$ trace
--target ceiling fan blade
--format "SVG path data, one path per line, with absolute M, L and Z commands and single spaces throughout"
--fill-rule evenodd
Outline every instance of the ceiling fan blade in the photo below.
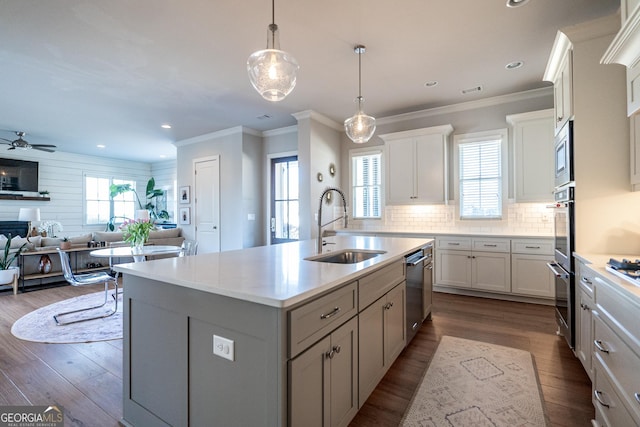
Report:
M 14 141 L 4 138 L 0 138 L 0 140 L 2 140 L 6 141 L 10 143 Z
M 32 149 L 43 151 L 51 153 L 55 152 L 55 150 L 48 148 L 45 147 L 55 147 L 53 148 L 57 147 L 53 145 L 31 145 Z

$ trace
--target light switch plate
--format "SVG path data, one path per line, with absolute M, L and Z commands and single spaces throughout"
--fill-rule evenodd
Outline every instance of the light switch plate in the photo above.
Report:
M 235 361 L 234 341 L 226 338 L 215 335 L 213 335 L 213 354 L 231 361 Z

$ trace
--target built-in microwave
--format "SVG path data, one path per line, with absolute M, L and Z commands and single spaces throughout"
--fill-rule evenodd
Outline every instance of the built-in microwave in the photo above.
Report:
M 558 187 L 562 186 L 574 181 L 573 160 L 573 121 L 570 120 L 562 127 L 556 136 L 555 141 L 555 186 Z

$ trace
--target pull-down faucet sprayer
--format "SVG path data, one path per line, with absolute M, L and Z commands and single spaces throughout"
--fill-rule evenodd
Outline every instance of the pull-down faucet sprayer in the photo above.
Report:
M 347 205 L 345 196 L 342 190 L 336 187 L 329 187 L 322 192 L 319 200 L 318 219 L 318 228 L 317 245 L 318 253 L 321 253 L 323 244 L 322 228 L 340 219 L 344 218 L 344 225 L 345 229 L 348 225 Z M 322 225 L 322 206 L 325 195 L 331 191 L 335 191 L 341 196 L 343 204 L 344 211 L 343 215 L 328 222 Z

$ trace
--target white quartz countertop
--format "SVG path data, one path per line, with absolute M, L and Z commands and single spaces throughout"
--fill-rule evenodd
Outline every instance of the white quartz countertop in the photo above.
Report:
M 397 260 L 430 242 L 428 238 L 375 237 L 369 236 L 334 236 L 323 239 L 329 243 L 323 247 L 322 253 L 336 252 L 347 249 L 381 250 L 386 252 L 370 259 L 356 264 L 336 264 L 304 260 L 317 254 L 317 240 L 310 240 L 193 256 L 169 258 L 137 263 L 120 264 L 113 267 L 122 274 L 129 275 L 152 279 L 183 287 L 276 307 L 286 308 L 326 292 L 339 285 L 345 284 L 367 273 Z
M 640 282 L 629 278 L 622 278 L 607 270 L 607 264 L 611 258 L 619 260 L 626 259 L 634 261 L 640 259 L 640 255 L 618 254 L 580 254 L 574 252 L 574 257 L 586 264 L 592 269 L 605 278 L 623 294 L 629 298 L 634 299 L 640 303 Z M 576 283 L 578 282 L 579 278 L 576 278 Z

